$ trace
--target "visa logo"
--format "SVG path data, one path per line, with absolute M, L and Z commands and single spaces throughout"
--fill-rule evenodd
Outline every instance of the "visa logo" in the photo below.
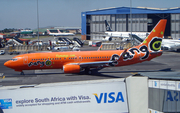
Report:
M 12 99 L 4 99 L 4 102 L 12 102 Z
M 116 95 L 115 92 L 112 92 L 108 93 L 100 93 L 99 97 L 97 93 L 92 94 L 95 95 L 96 100 L 98 104 L 102 102 L 104 103 L 108 103 L 119 102 L 119 101 L 124 102 L 124 98 L 123 97 L 122 92 L 118 92 Z
M 178 91 L 167 91 L 167 96 L 166 101 L 180 101 L 180 92 Z

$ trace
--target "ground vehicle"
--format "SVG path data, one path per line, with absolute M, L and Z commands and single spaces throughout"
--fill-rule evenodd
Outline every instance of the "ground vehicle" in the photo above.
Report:
M 89 41 L 89 46 L 92 46 L 92 41 Z
M 75 47 L 71 50 L 76 51 L 80 51 L 80 48 L 76 47 Z
M 14 51 L 7 53 L 10 55 L 16 54 L 16 55 L 20 54 L 20 52 Z
M 65 46 L 61 46 L 57 47 L 51 47 L 53 48 L 49 47 L 48 46 L 47 50 L 53 50 L 64 51 L 68 51 L 69 49 L 69 47 Z
M 96 41 L 98 42 L 92 42 L 92 47 L 100 47 L 102 42 L 100 41 Z
M 4 55 L 5 54 L 5 50 L 0 50 L 0 55 Z

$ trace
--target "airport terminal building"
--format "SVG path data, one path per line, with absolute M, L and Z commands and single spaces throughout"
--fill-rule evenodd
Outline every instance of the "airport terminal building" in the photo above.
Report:
M 111 27 L 113 31 L 128 32 L 130 32 L 132 26 L 132 32 L 150 32 L 160 19 L 167 19 L 167 22 L 165 34 L 165 38 L 169 38 L 178 39 L 180 38 L 180 8 L 171 8 L 167 9 L 153 8 L 140 7 L 136 8 L 124 7 L 119 7 L 115 8 L 109 8 L 99 9 L 83 12 L 81 14 L 82 21 L 81 25 L 82 33 L 82 37 L 80 37 L 84 40 L 99 40 L 103 37 L 99 37 L 106 31 L 105 24 L 105 20 L 107 20 Z M 130 14 L 132 14 L 132 24 L 131 26 L 131 21 Z

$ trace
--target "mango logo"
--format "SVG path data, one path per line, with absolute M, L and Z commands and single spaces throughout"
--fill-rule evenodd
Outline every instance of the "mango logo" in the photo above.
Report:
M 161 48 L 162 38 L 154 37 L 150 43 L 150 45 L 149 45 L 151 50 L 154 51 L 159 51 Z
M 124 98 L 123 97 L 122 92 L 118 92 L 117 95 L 115 92 L 112 92 L 108 93 L 100 93 L 99 97 L 97 93 L 92 94 L 95 96 L 95 97 L 98 104 L 102 103 L 100 102 L 107 103 L 114 103 L 115 102 L 116 103 L 120 101 L 120 102 L 124 102 Z
M 51 65 L 51 61 L 48 60 L 45 62 L 46 66 L 50 66 Z

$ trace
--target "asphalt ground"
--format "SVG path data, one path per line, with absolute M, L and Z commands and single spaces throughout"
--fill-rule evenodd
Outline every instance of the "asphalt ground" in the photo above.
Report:
M 0 86 L 4 86 L 23 85 L 28 85 L 45 83 L 64 82 L 78 81 L 93 80 L 107 79 L 122 78 L 137 74 L 139 72 L 158 72 L 170 70 L 173 71 L 180 71 L 180 53 L 174 52 L 164 52 L 163 55 L 152 60 L 137 64 L 127 66 L 117 67 L 113 67 L 105 68 L 97 72 L 96 72 L 92 75 L 86 75 L 85 73 L 75 74 L 64 74 L 62 70 L 58 69 L 52 70 L 38 70 L 24 71 L 25 75 L 20 75 L 20 73 L 13 70 L 4 66 L 3 64 L 9 59 L 11 59 L 14 55 L 13 56 L 9 55 L 4 55 L 0 56 Z M 97 50 L 97 48 L 85 46 L 86 47 L 81 48 L 81 50 Z

